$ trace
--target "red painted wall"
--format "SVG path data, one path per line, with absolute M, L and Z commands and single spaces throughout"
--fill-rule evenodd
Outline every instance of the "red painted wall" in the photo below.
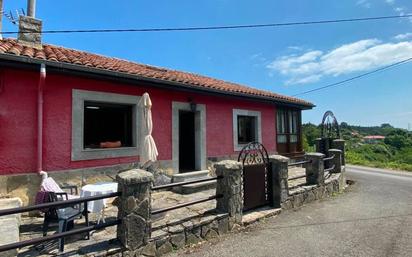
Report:
M 130 85 L 58 74 L 47 73 L 44 91 L 44 113 L 43 166 L 46 171 L 73 169 L 126 163 L 136 161 L 137 157 L 114 158 L 108 159 L 81 161 L 71 161 L 71 144 L 72 90 L 77 89 L 135 95 L 142 95 L 145 91 L 150 94 L 153 104 L 152 112 L 154 125 L 153 136 L 156 141 L 159 153 L 159 160 L 172 160 L 172 101 L 187 102 L 189 97 L 197 103 L 206 105 L 207 157 L 216 157 L 234 154 L 232 119 L 233 109 L 244 109 L 260 111 L 262 120 L 262 142 L 271 152 L 276 150 L 275 135 L 275 106 L 261 103 L 224 97 L 211 96 Z M 37 112 L 37 85 L 39 74 L 35 72 L 19 70 L 3 69 L 0 73 L 2 86 L 0 90 L 0 174 L 8 174 L 34 172 L 36 168 Z

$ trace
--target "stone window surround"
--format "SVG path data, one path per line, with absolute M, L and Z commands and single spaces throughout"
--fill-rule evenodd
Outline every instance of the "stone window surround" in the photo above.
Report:
M 206 163 L 206 106 L 203 104 L 196 104 L 195 123 L 195 164 L 196 170 L 204 170 L 207 168 Z M 191 111 L 190 103 L 184 102 L 179 102 L 173 101 L 172 104 L 172 166 L 175 173 L 179 173 L 179 111 Z
M 72 92 L 72 139 L 71 160 L 73 161 L 97 159 L 114 158 L 120 157 L 137 156 L 139 155 L 138 142 L 139 124 L 138 126 L 139 118 L 139 113 L 137 105 L 140 99 L 140 96 L 92 91 L 73 89 Z M 119 104 L 128 104 L 133 105 L 133 123 L 132 135 L 133 147 L 125 147 L 105 149 L 84 149 L 83 143 L 84 113 L 84 105 L 85 101 L 92 101 Z
M 237 117 L 240 116 L 249 116 L 256 117 L 256 125 L 255 138 L 256 138 L 258 142 L 262 142 L 261 120 L 261 113 L 260 111 L 256 111 L 240 109 L 233 109 L 233 137 L 234 151 L 240 151 L 246 145 L 244 144 L 239 144 L 238 141 L 238 121 Z

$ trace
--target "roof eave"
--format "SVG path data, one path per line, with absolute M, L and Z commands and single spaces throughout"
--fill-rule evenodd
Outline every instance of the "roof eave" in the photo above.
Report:
M 128 79 L 136 81 L 142 81 L 159 84 L 171 85 L 187 89 L 198 91 L 209 92 L 223 95 L 243 97 L 251 99 L 255 99 L 268 101 L 305 110 L 311 109 L 317 105 L 311 103 L 305 104 L 279 99 L 275 99 L 271 97 L 233 92 L 220 90 L 211 88 L 201 87 L 197 85 L 174 81 L 145 77 L 137 75 L 103 69 L 101 69 L 68 63 L 58 62 L 40 59 L 31 58 L 26 56 L 20 56 L 2 53 L 0 55 L 1 60 L 18 62 L 28 64 L 45 64 L 48 66 L 62 70 L 70 70 L 80 72 L 90 73 L 100 75 Z

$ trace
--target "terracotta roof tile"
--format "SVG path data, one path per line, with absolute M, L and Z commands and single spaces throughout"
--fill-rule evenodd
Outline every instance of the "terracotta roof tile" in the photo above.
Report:
M 102 69 L 112 71 L 149 78 L 173 82 L 178 82 L 187 86 L 191 86 L 195 88 L 209 88 L 218 91 L 268 98 L 276 101 L 280 101 L 310 107 L 314 106 L 312 103 L 296 98 L 281 95 L 271 92 L 257 89 L 225 81 L 187 72 L 184 72 L 141 64 L 119 59 L 107 57 L 99 55 L 52 45 L 44 44 L 42 50 L 38 50 L 20 45 L 15 39 L 4 39 L 0 41 L 0 54 L 21 55 L 30 58 L 39 59 L 56 62 L 61 62 L 98 69 Z

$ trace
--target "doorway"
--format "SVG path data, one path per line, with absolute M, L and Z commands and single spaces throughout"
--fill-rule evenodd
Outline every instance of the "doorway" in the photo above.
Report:
M 186 111 L 180 110 L 179 113 L 179 172 L 190 172 L 196 170 L 196 156 L 195 152 L 196 148 L 195 131 L 195 112 L 190 111 Z
M 178 102 L 172 101 L 172 164 L 174 172 L 176 173 L 188 171 L 199 171 L 207 169 L 206 162 L 206 105 L 202 104 L 196 104 L 196 109 L 194 113 L 190 103 L 183 102 Z M 182 145 L 188 145 L 185 147 Z

